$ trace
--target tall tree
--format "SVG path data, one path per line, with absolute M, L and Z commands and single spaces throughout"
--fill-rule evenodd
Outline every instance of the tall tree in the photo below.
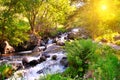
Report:
M 57 24 L 61 24 L 64 23 L 67 17 L 72 10 L 72 7 L 70 5 L 70 1 L 68 0 L 56 0 L 58 1 L 54 0 L 21 0 L 21 1 L 23 4 L 25 12 L 24 11 L 25 15 L 29 21 L 29 22 L 31 29 L 32 33 L 35 33 L 36 31 L 36 25 L 37 27 L 41 25 L 48 28 L 52 26 L 53 27 L 57 25 Z

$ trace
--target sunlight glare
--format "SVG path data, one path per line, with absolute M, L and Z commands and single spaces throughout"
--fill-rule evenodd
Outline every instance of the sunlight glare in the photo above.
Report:
M 107 6 L 106 5 L 102 5 L 101 8 L 103 10 L 107 10 Z

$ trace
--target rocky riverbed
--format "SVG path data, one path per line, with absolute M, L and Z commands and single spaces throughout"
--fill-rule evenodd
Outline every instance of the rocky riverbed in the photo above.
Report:
M 17 53 L 19 54 L 13 55 L 5 56 L 1 58 L 1 64 L 12 64 L 12 66 L 15 70 L 14 74 L 10 77 L 7 79 L 5 80 L 23 80 L 21 79 L 26 80 L 38 80 L 41 76 L 44 77 L 48 74 L 60 73 L 64 71 L 68 65 L 66 54 L 64 50 L 61 46 L 54 44 L 49 44 L 48 43 L 47 48 L 45 51 L 34 53 L 30 51 L 24 51 Z
M 6 79 L 7 80 L 37 80 L 41 78 L 42 77 L 44 77 L 49 74 L 62 73 L 67 68 L 68 64 L 67 58 L 66 55 L 67 53 L 64 51 L 63 46 L 65 45 L 65 41 L 69 41 L 72 40 L 77 37 L 78 38 L 85 38 L 85 39 L 89 36 L 84 34 L 86 32 L 83 32 L 84 30 L 77 28 L 74 29 L 69 32 L 61 34 L 55 37 L 54 39 L 50 38 L 49 39 L 47 42 L 48 43 L 42 43 L 46 45 L 42 46 L 36 46 L 33 50 L 25 51 L 18 52 L 13 54 L 1 57 L 0 63 L 1 65 L 4 64 L 12 64 L 12 66 L 15 71 L 13 75 Z M 107 44 L 110 46 L 118 50 L 120 50 L 120 47 L 112 44 Z M 80 30 L 80 34 L 79 32 Z

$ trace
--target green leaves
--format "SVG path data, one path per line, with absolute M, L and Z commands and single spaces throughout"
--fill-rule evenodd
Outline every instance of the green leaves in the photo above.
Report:
M 70 69 L 72 66 L 73 71 L 69 71 L 71 72 L 75 71 L 77 73 L 71 74 L 73 73 L 69 74 L 73 77 L 75 77 L 77 75 L 82 78 L 85 73 L 88 69 L 88 62 L 86 61 L 91 61 L 89 59 L 93 56 L 95 51 L 96 51 L 97 45 L 98 44 L 91 42 L 93 41 L 89 39 L 85 40 L 81 39 L 83 40 L 76 40 L 72 42 L 66 42 L 65 46 L 65 50 L 66 50 L 68 54 L 67 55 L 69 63 Z
M 22 42 L 23 42 L 23 41 L 28 39 L 28 34 L 25 33 L 29 30 L 29 26 L 27 22 L 25 21 L 24 20 L 25 17 L 19 13 L 24 12 L 20 10 L 22 10 L 22 7 L 19 1 L 17 0 L 9 0 L 5 1 L 7 0 L 2 0 L 0 3 L 0 7 L 4 9 L 0 10 L 1 14 L 0 15 L 0 26 L 1 24 L 0 29 L 0 34 L 1 32 L 0 37 L 0 39 L 5 39 L 9 41 L 11 43 L 9 44 L 16 45 Z
M 26 37 L 26 33 L 29 30 L 33 32 L 40 33 L 47 33 L 45 32 L 48 28 L 49 31 L 55 29 L 56 29 L 60 26 L 58 25 L 63 25 L 65 23 L 68 16 L 73 10 L 72 6 L 70 5 L 70 1 L 68 0 L 35 0 L 2 0 L 0 2 L 0 9 L 1 7 L 0 14 L 0 28 L 1 38 L 9 39 L 11 43 L 12 42 L 13 44 L 12 37 L 15 41 L 16 39 L 18 43 L 25 39 L 26 41 L 25 37 L 23 37 L 22 33 L 24 33 Z M 21 34 L 18 34 L 19 33 Z
M 0 79 L 3 80 L 6 78 L 10 77 L 12 74 L 13 73 L 11 65 L 5 64 L 1 65 L 0 66 Z
M 98 80 L 108 80 L 119 79 L 119 75 L 120 73 L 118 72 L 120 65 L 118 59 L 115 55 L 115 51 L 110 47 L 105 45 L 101 45 L 96 43 L 89 39 L 85 40 L 76 40 L 72 42 L 66 42 L 65 49 L 67 52 L 68 53 L 67 56 L 69 64 L 69 67 L 65 72 L 66 75 L 69 74 L 69 76 L 73 78 L 77 75 L 80 77 L 78 78 L 83 78 L 83 75 L 90 75 L 86 72 L 92 71 L 90 70 L 93 70 L 93 74 L 92 72 L 91 75 L 95 75 L 93 76 Z M 91 78 L 92 80 L 93 78 L 93 77 Z M 89 77 L 88 80 L 90 79 Z

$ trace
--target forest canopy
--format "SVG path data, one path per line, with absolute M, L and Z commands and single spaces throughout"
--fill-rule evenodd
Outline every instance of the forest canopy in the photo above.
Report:
M 45 34 L 47 33 L 45 32 L 51 33 L 53 32 L 62 26 L 63 29 L 68 29 L 72 27 L 84 27 L 90 34 L 91 38 L 95 39 L 96 38 L 100 36 L 102 36 L 106 34 L 113 33 L 117 32 L 118 34 L 120 31 L 120 11 L 119 9 L 120 5 L 120 1 L 118 0 L 1 0 L 0 3 L 0 40 L 7 40 L 11 42 L 9 43 L 16 45 L 25 41 L 26 40 L 30 39 L 29 38 L 30 33 L 35 34 L 40 34 L 38 35 Z

